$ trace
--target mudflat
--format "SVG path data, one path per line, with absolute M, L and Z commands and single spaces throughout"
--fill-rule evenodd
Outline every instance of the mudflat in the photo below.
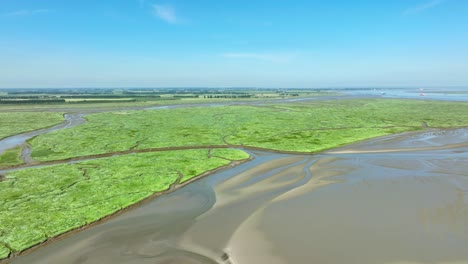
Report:
M 468 201 L 466 197 L 468 189 L 468 134 L 466 129 L 437 130 L 388 136 L 359 143 L 317 155 L 295 155 L 253 151 L 254 160 L 230 169 L 216 173 L 107 222 L 46 246 L 29 254 L 13 259 L 12 263 L 266 263 L 348 263 L 373 264 L 468 263 Z

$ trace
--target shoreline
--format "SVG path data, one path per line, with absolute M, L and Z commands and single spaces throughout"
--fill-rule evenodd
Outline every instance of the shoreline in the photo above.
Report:
M 399 136 L 408 136 L 437 131 L 447 131 L 466 128 L 468 127 L 451 127 L 449 128 L 433 128 L 414 131 L 410 131 L 394 134 L 385 135 L 353 142 L 345 145 L 333 147 L 329 149 L 316 152 L 302 152 L 274 150 L 265 148 L 240 145 L 223 145 L 201 146 L 187 146 L 173 147 L 153 148 L 137 150 L 130 150 L 71 158 L 60 160 L 50 161 L 34 164 L 14 166 L 7 169 L 0 169 L 0 170 L 11 170 L 33 168 L 36 166 L 45 166 L 61 164 L 72 162 L 77 162 L 92 159 L 106 158 L 117 155 L 126 155 L 134 153 L 141 153 L 171 151 L 196 149 L 235 148 L 245 150 L 252 150 L 265 151 L 282 154 L 303 155 L 336 154 L 340 154 L 333 152 L 327 152 L 331 149 L 335 149 L 370 140 L 389 138 Z M 150 202 L 159 197 L 166 194 L 171 193 L 184 187 L 191 183 L 217 172 L 231 168 L 245 163 L 255 159 L 251 154 L 250 157 L 246 159 L 236 161 L 232 161 L 228 164 L 211 170 L 206 171 L 182 183 L 175 182 L 166 190 L 152 194 L 136 203 L 121 209 L 109 215 L 103 217 L 91 223 L 78 227 L 59 235 L 50 238 L 38 244 L 31 247 L 15 253 L 10 253 L 8 257 L 0 260 L 0 264 L 4 264 L 19 256 L 25 255 L 56 241 L 63 239 L 81 231 L 89 229 L 100 224 L 111 220 L 118 216 L 130 211 Z
M 91 228 L 97 225 L 104 223 L 113 219 L 123 214 L 133 210 L 152 201 L 160 196 L 174 192 L 186 186 L 191 183 L 201 179 L 214 173 L 234 167 L 245 163 L 250 161 L 254 159 L 251 155 L 249 158 L 235 161 L 231 161 L 229 164 L 206 171 L 184 182 L 180 183 L 174 183 L 167 189 L 163 191 L 155 193 L 127 207 L 119 209 L 119 210 L 109 215 L 103 217 L 93 222 L 70 230 L 66 232 L 56 236 L 50 238 L 38 244 L 31 247 L 15 253 L 10 253 L 8 257 L 0 260 L 0 264 L 4 264 L 8 263 L 13 259 L 19 256 L 26 255 L 53 242 L 61 240 L 70 236 L 74 234 Z
M 233 149 L 265 151 L 280 154 L 303 155 L 332 154 L 342 154 L 338 152 L 329 152 L 329 151 L 358 143 L 364 142 L 368 140 L 383 139 L 387 137 L 403 136 L 438 131 L 447 131 L 468 128 L 465 126 L 456 127 L 433 127 L 416 130 L 411 130 L 403 132 L 378 136 L 355 141 L 348 143 L 327 148 L 317 151 L 308 152 L 306 151 L 301 151 L 279 150 L 254 146 L 238 144 L 212 145 L 176 146 L 138 149 L 131 149 L 104 153 L 79 156 L 56 160 L 44 161 L 36 161 L 33 163 L 26 163 L 3 167 L 0 166 L 0 174 L 5 171 L 10 171 L 54 165 L 63 164 L 73 162 L 71 163 L 96 159 L 106 158 L 114 156 L 120 156 L 132 154 L 155 152 L 175 151 L 182 150 L 211 149 Z

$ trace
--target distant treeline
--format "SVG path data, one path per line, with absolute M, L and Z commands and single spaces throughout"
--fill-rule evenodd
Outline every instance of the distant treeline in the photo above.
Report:
M 71 101 L 70 101 L 66 103 L 73 104 L 90 103 L 120 103 L 135 102 L 138 100 L 134 99 L 130 99 L 128 100 L 91 100 Z
M 0 104 L 39 104 L 58 103 L 64 103 L 67 102 L 63 99 L 40 99 L 22 100 L 16 100 L 4 99 L 0 99 Z
M 4 100 L 15 99 L 39 99 L 37 100 L 50 99 L 50 100 L 59 99 L 55 96 L 46 96 L 44 95 L 40 96 L 34 95 L 30 95 L 32 96 L 0 96 L 0 100 L 6 99 Z
M 127 98 L 130 96 L 126 95 L 71 95 L 72 96 L 68 95 L 64 96 L 60 96 L 60 98 L 71 99 L 98 99 L 103 98 L 101 99 L 108 98 Z M 147 97 L 155 98 L 159 98 L 162 96 L 158 95 L 151 95 Z M 143 97 L 145 96 L 137 95 L 133 97 Z
M 282 93 L 279 95 L 286 96 L 299 96 L 299 94 L 297 93 L 290 94 L 286 93 Z
M 53 104 L 51 103 L 58 104 L 56 103 L 65 104 L 71 104 L 92 103 L 119 103 L 134 102 L 138 101 L 136 99 L 120 100 L 84 100 L 67 102 L 65 99 L 36 99 L 20 100 L 0 99 L 0 104 Z
M 30 95 L 26 96 L 0 96 L 0 100 L 21 99 L 30 99 L 43 100 L 47 99 L 51 100 L 66 99 L 112 99 L 129 98 L 129 96 L 127 95 L 70 95 L 56 96 L 34 95 Z M 148 96 L 137 95 L 131 97 L 145 98 L 143 97 L 154 98 L 159 98 L 162 96 L 158 95 L 150 95 Z
M 199 98 L 199 96 L 197 95 L 173 95 L 174 98 Z
M 242 95 L 207 95 L 203 97 L 205 98 L 250 98 L 253 96 L 249 94 L 244 94 Z
M 159 95 L 166 94 L 170 94 L 174 95 L 181 94 L 201 95 L 212 94 L 240 94 L 244 95 L 249 93 L 247 93 L 243 91 L 236 91 L 214 90 L 181 90 L 176 89 L 172 90 L 162 90 L 146 91 L 148 90 L 142 91 L 135 91 L 129 90 L 121 92 L 124 94 L 139 95 L 147 95 L 151 96 L 159 94 Z
M 4 89 L 3 91 L 7 92 L 9 95 L 28 94 L 81 94 L 113 94 L 113 90 L 75 90 L 59 89 L 61 90 L 55 89 L 48 89 L 26 90 L 21 90 Z

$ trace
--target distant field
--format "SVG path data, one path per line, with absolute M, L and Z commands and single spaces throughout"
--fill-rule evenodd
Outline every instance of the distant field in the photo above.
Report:
M 331 91 L 307 90 L 255 89 L 192 89 L 148 89 L 139 91 L 134 89 L 92 89 L 64 90 L 58 89 L 6 90 L 0 93 L 0 110 L 4 107 L 9 108 L 8 106 L 18 107 L 23 105 L 28 106 L 34 105 L 36 107 L 43 108 L 43 106 L 54 108 L 63 107 L 69 105 L 75 107 L 77 104 L 108 107 L 114 104 L 120 105 L 124 103 L 131 105 L 139 105 L 146 103 L 165 104 L 169 101 L 175 101 L 179 103 L 188 103 L 189 100 L 195 103 L 200 102 L 211 102 L 223 100 L 238 101 L 243 101 L 267 99 L 277 99 L 333 95 L 338 95 L 339 93 Z
M 65 102 L 88 102 L 105 101 L 126 101 L 133 102 L 134 100 L 134 98 L 71 98 L 69 99 L 65 99 Z

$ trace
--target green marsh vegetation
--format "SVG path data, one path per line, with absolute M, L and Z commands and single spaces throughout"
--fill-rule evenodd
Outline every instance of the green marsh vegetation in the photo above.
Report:
M 46 127 L 49 127 L 62 122 L 64 119 L 62 113 L 36 112 L 0 112 L 0 139 L 16 134 L 20 133 L 34 130 Z
M 0 168 L 12 166 L 22 164 L 23 162 L 21 159 L 21 154 L 22 148 L 20 147 L 16 147 L 12 149 L 9 149 L 0 154 Z
M 0 257 L 6 257 L 11 250 L 15 253 L 47 240 L 47 239 L 98 220 L 119 210 L 127 207 L 155 193 L 166 190 L 174 183 L 178 182 L 182 183 L 207 171 L 229 164 L 232 159 L 245 159 L 250 156 L 243 151 L 231 149 L 215 150 L 202 149 L 203 150 L 185 150 L 145 153 L 116 156 L 71 164 L 53 165 L 40 168 L 31 168 L 8 173 L 7 178 L 0 182 L 0 236 Z
M 374 137 L 395 133 L 422 129 L 422 122 L 426 123 L 431 127 L 468 126 L 468 116 L 461 114 L 468 112 L 468 104 L 464 103 L 369 99 L 367 100 L 342 100 L 302 103 L 253 106 L 230 106 L 185 108 L 160 110 L 111 112 L 87 115 L 88 123 L 74 128 L 42 135 L 30 141 L 33 147 L 32 157 L 39 161 L 46 161 L 135 149 L 159 148 L 188 146 L 231 145 L 256 147 L 282 151 L 315 152 Z
M 10 253 L 10 250 L 4 245 L 0 244 L 0 260 L 8 257 Z

